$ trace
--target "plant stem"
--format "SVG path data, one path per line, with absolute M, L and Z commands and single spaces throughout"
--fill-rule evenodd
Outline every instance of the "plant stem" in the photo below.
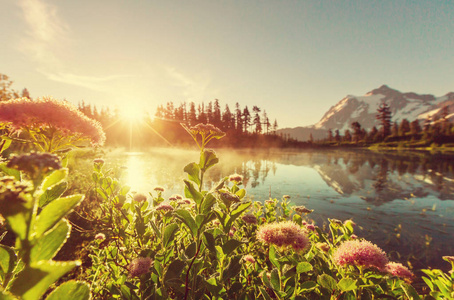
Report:
M 198 255 L 201 248 L 201 245 L 202 241 L 200 240 L 198 244 L 197 250 L 195 255 L 190 264 L 187 271 L 185 281 L 185 295 L 184 300 L 186 300 L 188 296 L 189 290 L 189 279 L 190 271 L 194 262 L 196 259 Z

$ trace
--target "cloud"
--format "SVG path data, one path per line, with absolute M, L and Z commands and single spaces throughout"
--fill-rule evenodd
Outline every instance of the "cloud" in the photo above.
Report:
M 112 91 L 112 86 L 108 83 L 114 80 L 130 77 L 133 77 L 130 75 L 112 75 L 103 77 L 85 76 L 68 73 L 51 73 L 43 71 L 39 71 L 49 79 L 55 81 L 64 83 L 83 87 L 97 91 L 106 92 Z
M 203 100 L 207 97 L 213 97 L 216 95 L 216 91 L 214 91 L 210 88 L 211 82 L 211 77 L 207 73 L 197 74 L 190 77 L 177 70 L 173 67 L 165 67 L 165 71 L 172 81 L 173 85 L 181 88 L 181 92 L 184 97 L 189 101 L 199 101 Z
M 47 67 L 54 67 L 61 63 L 58 57 L 58 52 L 63 51 L 65 46 L 69 43 L 68 34 L 69 28 L 65 22 L 59 16 L 56 6 L 48 4 L 41 0 L 19 0 L 18 4 L 22 11 L 23 18 L 27 27 L 25 34 L 19 39 L 18 49 L 33 60 Z

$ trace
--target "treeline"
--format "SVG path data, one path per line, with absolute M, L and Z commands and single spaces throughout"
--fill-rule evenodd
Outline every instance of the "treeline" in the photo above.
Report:
M 242 109 L 237 101 L 233 112 L 227 103 L 221 112 L 221 106 L 219 100 L 215 99 L 207 104 L 203 103 L 197 105 L 193 102 L 188 103 L 184 102 L 177 106 L 172 102 L 169 102 L 165 105 L 158 105 L 156 112 L 155 117 L 160 119 L 177 121 L 185 123 L 191 126 L 200 123 L 210 123 L 226 132 L 234 130 L 238 133 L 275 134 L 278 127 L 276 118 L 272 125 L 265 109 L 253 105 L 251 113 L 247 105 Z
M 265 110 L 255 105 L 250 113 L 248 106 L 241 108 L 240 104 L 236 103 L 235 108 L 232 112 L 227 103 L 222 111 L 219 99 L 197 105 L 193 102 L 184 102 L 177 105 L 171 102 L 158 106 L 154 118 L 146 113 L 137 117 L 136 123 L 123 119 L 118 109 L 112 110 L 105 108 L 100 109 L 83 101 L 78 104 L 78 109 L 89 117 L 99 121 L 103 126 L 106 133 L 108 146 L 121 146 L 133 149 L 155 146 L 183 146 L 192 144 L 191 138 L 181 126 L 180 122 L 192 126 L 201 123 L 210 123 L 227 133 L 226 137 L 215 144 L 220 147 L 296 147 L 307 146 L 309 143 L 299 142 L 288 137 L 275 134 L 278 127 L 277 119 L 271 124 L 268 116 Z
M 430 115 L 423 121 L 417 120 L 410 121 L 406 119 L 399 121 L 392 121 L 392 114 L 389 105 L 382 102 L 377 111 L 376 119 L 380 122 L 378 128 L 375 126 L 368 131 L 358 122 L 354 122 L 350 125 L 350 129 L 346 129 L 342 136 L 339 130 L 334 130 L 329 129 L 327 138 L 316 142 L 317 144 L 335 146 L 351 145 L 368 146 L 374 145 L 396 147 L 421 147 L 454 144 L 454 127 L 452 123 L 449 119 L 449 110 L 448 106 L 442 107 L 436 114 Z

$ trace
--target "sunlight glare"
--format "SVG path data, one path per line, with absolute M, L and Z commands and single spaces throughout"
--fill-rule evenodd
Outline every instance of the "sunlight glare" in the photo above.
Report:
M 126 185 L 130 186 L 132 191 L 142 192 L 143 187 L 147 186 L 147 180 L 145 172 L 142 153 L 136 153 L 132 152 L 128 154 L 128 158 L 126 163 L 127 171 L 125 180 Z
M 120 112 L 121 119 L 125 120 L 132 123 L 135 123 L 143 119 L 144 113 L 144 108 L 137 103 L 132 102 L 121 107 Z

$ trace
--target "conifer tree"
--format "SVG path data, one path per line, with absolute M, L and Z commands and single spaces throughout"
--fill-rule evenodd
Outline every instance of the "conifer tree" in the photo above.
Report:
M 377 110 L 377 112 L 376 119 L 379 120 L 381 127 L 381 131 L 383 139 L 389 136 L 391 128 L 391 112 L 390 108 L 388 104 L 384 102 L 382 102 L 379 106 Z

